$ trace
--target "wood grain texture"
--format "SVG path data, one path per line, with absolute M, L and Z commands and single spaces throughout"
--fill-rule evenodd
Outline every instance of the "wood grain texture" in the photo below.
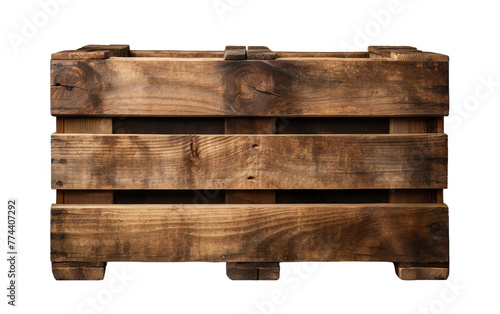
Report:
M 250 60 L 273 60 L 277 58 L 277 55 L 267 47 L 263 46 L 249 46 L 248 49 L 247 54 L 247 58 Z
M 226 264 L 226 275 L 232 280 L 278 280 L 280 276 L 280 270 L 279 263 L 274 262 L 262 263 L 248 263 L 235 262 Z M 276 131 L 276 118 L 225 118 L 225 134 L 274 134 Z M 225 204 L 269 204 L 276 203 L 276 192 L 271 190 L 248 190 L 242 191 L 225 191 Z
M 448 62 L 450 58 L 446 55 L 428 52 L 423 52 L 419 50 L 414 47 L 406 46 L 371 46 L 369 48 L 369 52 L 388 58 L 398 61 L 430 62 Z
M 63 133 L 74 133 L 97 134 L 112 134 L 112 119 L 108 118 L 76 118 L 64 117 L 63 122 L 64 126 Z
M 447 136 L 442 134 L 396 135 L 104 135 L 52 134 L 52 187 L 58 189 L 278 189 L 314 189 L 445 188 L 447 180 Z
M 106 266 L 106 262 L 52 262 L 52 269 L 53 275 L 56 280 L 103 280 L 105 274 Z
M 425 263 L 448 262 L 448 212 L 445 204 L 265 204 L 232 205 L 228 204 L 206 205 L 57 205 L 51 207 L 51 259 L 56 262 L 73 261 L 151 261 L 179 262 L 190 261 L 223 262 L 347 261 L 380 261 Z
M 368 52 L 370 53 L 383 54 L 384 52 L 396 50 L 403 51 L 410 51 L 421 52 L 416 47 L 410 46 L 369 46 L 368 48 Z
M 449 273 L 449 263 L 430 264 L 414 263 L 395 263 L 395 268 L 397 276 L 403 280 L 423 280 L 446 279 Z M 390 134 L 417 134 L 433 132 L 436 133 L 443 133 L 443 118 L 438 117 L 434 118 L 391 118 L 390 125 Z M 389 196 L 388 201 L 391 203 L 422 203 L 426 202 L 443 203 L 443 189 L 435 189 L 433 190 L 393 190 Z M 423 149 L 419 154 L 424 154 Z
M 232 280 L 278 280 L 280 276 L 280 266 L 278 262 L 257 263 L 243 262 L 227 262 L 226 265 L 226 273 L 228 277 Z
M 278 58 L 369 58 L 369 52 L 301 52 L 279 51 L 274 51 Z
M 244 46 L 226 46 L 224 53 L 224 57 L 223 55 L 224 60 L 245 60 L 246 58 L 246 47 Z
M 150 57 L 177 58 L 224 58 L 224 51 L 192 51 L 170 50 L 130 50 L 130 57 L 137 57 L 141 58 Z M 369 58 L 369 52 L 302 52 L 280 51 L 276 51 L 277 58 L 350 58 Z
M 150 57 L 159 58 L 224 58 L 224 51 L 193 51 L 171 50 L 131 50 L 130 55 L 131 57 L 140 58 L 152 58 Z
M 113 191 L 104 190 L 102 191 L 97 191 L 67 190 L 63 190 L 58 191 L 63 195 L 63 199 L 61 203 L 68 204 L 113 204 Z
M 106 263 L 90 261 L 91 262 L 52 262 L 52 271 L 53 275 L 56 280 L 103 280 L 106 269 Z M 106 118 L 79 118 L 57 117 L 57 133 L 79 133 L 102 134 L 112 134 L 112 119 Z M 57 204 L 113 204 L 113 191 L 85 191 L 77 190 L 71 191 L 57 190 Z
M 130 54 L 130 47 L 127 45 L 88 45 L 76 50 L 69 50 L 56 53 L 52 54 L 52 60 L 67 60 L 90 59 L 106 59 L 110 57 L 128 57 Z
M 389 130 L 390 134 L 412 134 L 435 133 L 442 134 L 444 131 L 443 126 L 444 122 L 442 117 L 431 117 L 426 118 L 390 118 Z M 417 203 L 434 202 L 443 203 L 443 189 L 436 189 L 434 190 L 393 190 L 389 197 L 389 202 L 396 203 Z M 425 149 L 414 152 L 415 156 L 426 154 Z M 415 158 L 415 162 L 418 162 L 418 158 Z
M 271 61 L 261 60 L 236 60 L 229 62 L 222 59 L 170 58 L 112 58 L 104 60 L 53 60 L 51 64 L 51 114 L 58 115 L 121 116 L 331 116 L 440 116 L 448 115 L 448 62 L 392 62 L 361 58 L 352 59 L 344 58 L 280 58 Z
M 396 273 L 399 278 L 403 280 L 446 280 L 449 275 L 449 263 L 447 262 L 445 263 L 395 263 L 395 267 Z

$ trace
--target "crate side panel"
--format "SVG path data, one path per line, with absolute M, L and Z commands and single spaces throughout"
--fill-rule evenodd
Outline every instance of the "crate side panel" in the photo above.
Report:
M 439 262 L 448 262 L 448 214 L 446 204 L 351 204 L 347 205 L 329 204 L 306 205 L 302 204 L 288 204 L 240 205 L 219 204 L 210 205 L 53 205 L 51 222 L 52 261 L 166 261 L 173 262 L 196 261 L 231 262 L 342 261 Z
M 107 135 L 53 134 L 52 139 L 52 187 L 60 189 L 220 189 L 226 190 L 279 189 L 402 189 L 409 188 L 430 189 L 447 187 L 447 136 L 443 134 L 395 135 Z
M 394 62 L 369 59 L 315 58 L 293 59 L 228 61 L 212 59 L 138 58 L 112 58 L 101 60 L 51 60 L 51 111 L 53 115 L 130 116 L 358 116 L 441 116 L 448 114 L 448 62 Z

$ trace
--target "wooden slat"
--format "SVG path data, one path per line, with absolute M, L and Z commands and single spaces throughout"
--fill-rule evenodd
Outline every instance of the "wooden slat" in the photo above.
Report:
M 400 279 L 405 280 L 444 280 L 448 278 L 449 274 L 449 265 L 448 261 L 443 263 L 395 263 L 396 274 Z
M 152 57 L 171 58 L 223 58 L 224 54 L 224 51 L 192 51 L 170 50 L 133 50 L 129 53 L 131 57 L 146 58 Z
M 224 53 L 224 60 L 245 60 L 246 58 L 246 47 L 244 46 L 226 46 Z
M 448 114 L 448 62 L 388 62 L 366 58 L 353 59 L 337 58 L 315 58 L 293 59 L 281 58 L 271 61 L 252 60 L 230 61 L 211 59 L 133 58 L 112 58 L 104 60 L 51 60 L 51 111 L 53 115 L 126 116 L 386 116 L 442 116 Z
M 106 268 L 106 262 L 52 262 L 52 269 L 54 277 L 58 280 L 103 280 Z
M 398 61 L 402 61 L 425 62 L 449 62 L 449 58 L 447 55 L 435 53 L 427 52 L 422 52 L 400 51 L 390 51 L 390 57 Z
M 91 191 L 72 190 L 58 191 L 62 193 L 64 198 L 62 203 L 67 204 L 113 204 L 113 191 L 106 191 L 108 190 L 100 191 Z
M 415 51 L 421 51 L 416 48 L 417 47 L 407 46 L 369 46 L 368 48 L 368 52 L 371 53 L 382 54 L 387 51 L 396 50 Z
M 432 134 L 406 135 L 93 135 L 53 134 L 52 139 L 52 187 L 62 189 L 338 189 L 417 188 L 445 188 L 447 180 L 447 136 Z M 414 153 L 419 153 L 418 162 L 414 162 Z
M 369 58 L 369 52 L 299 52 L 279 51 L 274 52 L 278 58 Z
M 247 54 L 247 58 L 250 60 L 273 60 L 277 58 L 277 55 L 267 47 L 263 46 L 249 46 L 248 49 Z
M 63 119 L 64 127 L 64 133 L 75 133 L 98 134 L 112 134 L 112 119 L 108 118 L 70 118 L 66 117 Z
M 249 262 L 227 262 L 226 265 L 226 273 L 229 278 L 233 280 L 278 280 L 280 276 L 280 267 L 279 262 L 263 262 L 259 263 Z
M 392 134 L 411 134 L 434 133 L 443 133 L 443 117 L 436 117 L 434 118 L 391 118 L 390 123 L 389 132 Z M 443 202 L 443 189 L 436 189 L 434 190 L 419 191 L 411 190 L 396 190 L 392 191 L 389 197 L 389 202 L 396 203 L 410 203 Z M 416 164 L 421 163 L 422 156 L 426 154 L 426 147 L 422 147 L 414 152 L 414 158 L 413 162 Z
M 371 46 L 369 48 L 369 52 L 388 58 L 398 61 L 428 62 L 448 62 L 450 58 L 446 55 L 428 52 L 423 52 L 418 50 L 414 47 L 404 46 Z
M 88 262 L 71 262 L 52 262 L 52 269 L 54 278 L 58 280 L 102 280 L 104 276 L 106 268 L 106 263 L 97 263 L 92 261 Z M 79 118 L 57 117 L 57 133 L 79 133 L 102 134 L 112 134 L 112 119 L 108 118 Z M 71 191 L 57 190 L 57 204 L 113 204 L 113 191 Z
M 449 265 L 447 261 L 446 263 L 435 263 L 431 264 L 425 263 L 395 263 L 395 267 L 396 273 L 400 279 L 406 280 L 439 279 L 447 279 L 449 272 Z M 435 118 L 391 118 L 390 125 L 390 134 L 414 134 L 434 132 L 435 133 L 443 133 L 443 117 L 437 117 Z M 443 203 L 443 189 L 435 189 L 433 190 L 393 190 L 390 194 L 388 200 L 391 203 Z M 414 152 L 414 164 L 420 164 L 422 156 L 426 154 L 425 148 L 423 147 Z
M 226 273 L 229 278 L 233 280 L 278 280 L 280 276 L 280 270 L 279 263 L 275 262 L 255 263 L 250 263 L 234 262 L 226 264 Z M 225 134 L 274 134 L 276 131 L 276 118 L 225 118 Z M 267 204 L 276 203 L 276 192 L 272 190 L 248 190 L 242 191 L 225 191 L 225 203 L 230 204 Z
M 56 53 L 52 54 L 52 60 L 65 60 L 88 59 L 106 59 L 110 57 L 128 57 L 130 54 L 130 49 L 128 45 L 88 45 L 76 50 L 69 50 Z
M 177 50 L 179 51 L 156 50 L 130 50 L 130 57 L 141 57 L 139 58 L 152 57 L 177 58 L 224 58 L 224 51 L 185 51 Z M 302 52 L 280 51 L 276 51 L 275 53 L 277 57 L 282 58 L 356 58 L 369 58 L 369 52 Z
M 298 204 L 240 205 L 219 204 L 215 205 L 53 205 L 51 213 L 52 261 L 164 261 L 173 262 L 196 261 L 221 262 L 347 261 L 434 262 L 448 262 L 448 217 L 446 205 L 440 204 L 322 204 L 312 205 Z

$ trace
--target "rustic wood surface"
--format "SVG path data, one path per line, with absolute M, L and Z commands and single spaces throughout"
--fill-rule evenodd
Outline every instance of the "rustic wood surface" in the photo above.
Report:
M 176 58 L 224 58 L 225 51 L 192 51 L 170 50 L 130 50 L 130 57 L 153 57 Z M 276 51 L 275 53 L 278 58 L 367 58 L 370 56 L 369 52 L 303 52 L 281 51 Z
M 278 262 L 254 263 L 234 262 L 226 264 L 226 275 L 232 280 L 278 280 L 280 276 L 280 268 Z M 272 134 L 276 133 L 276 118 L 225 118 L 225 134 Z M 225 203 L 230 204 L 269 204 L 276 203 L 276 191 L 248 190 L 243 191 L 225 191 Z
M 143 58 L 152 58 L 150 57 L 159 58 L 224 58 L 224 51 L 193 51 L 171 50 L 130 50 L 130 57 Z
M 262 46 L 249 46 L 247 52 L 247 59 L 252 60 L 273 60 L 277 58 L 277 56 L 275 52 L 271 51 L 268 47 Z
M 246 58 L 246 47 L 244 46 L 226 46 L 226 48 L 224 52 L 224 57 L 223 55 L 224 60 L 245 60 Z
M 339 58 L 281 58 L 274 60 L 240 60 L 226 61 L 222 59 L 172 58 L 110 58 L 105 60 L 53 60 L 51 64 L 51 111 L 53 115 L 128 116 L 378 116 L 440 116 L 448 114 L 448 62 L 387 62 L 364 58 L 353 59 Z
M 449 262 L 443 263 L 395 263 L 395 267 L 396 273 L 399 278 L 403 280 L 444 280 L 448 278 L 449 274 Z
M 449 272 L 449 262 L 443 263 L 424 264 L 420 263 L 395 263 L 395 267 L 396 273 L 400 279 L 407 280 L 424 280 L 447 279 Z M 390 125 L 390 134 L 417 134 L 433 132 L 436 133 L 444 133 L 442 116 L 434 118 L 391 118 Z M 433 190 L 393 190 L 388 199 L 389 203 L 405 203 L 409 204 L 414 203 L 443 203 L 443 189 L 435 189 Z M 425 154 L 426 150 L 422 149 L 415 153 L 416 156 Z M 417 158 L 414 162 L 418 162 Z
M 103 280 L 106 268 L 106 263 L 90 261 L 88 262 L 78 262 L 67 261 L 63 262 L 52 262 L 52 269 L 53 275 L 56 280 Z M 57 133 L 79 133 L 102 134 L 112 134 L 112 119 L 106 118 L 79 118 L 57 117 Z M 71 191 L 57 190 L 57 204 L 113 204 L 113 191 Z
M 278 58 L 369 58 L 369 52 L 301 52 L 279 51 L 274 51 Z
M 52 271 L 55 279 L 60 280 L 103 280 L 106 268 L 106 262 L 52 262 Z
M 74 205 L 58 204 L 52 206 L 51 227 L 52 261 L 151 261 L 267 262 L 306 261 L 379 261 L 427 263 L 436 262 L 448 262 L 448 212 L 445 204 L 261 204 L 171 205 Z
M 227 277 L 237 280 L 271 280 L 279 278 L 279 261 L 388 261 L 394 263 L 397 275 L 403 280 L 446 279 L 449 273 L 448 207 L 443 203 L 443 189 L 447 183 L 447 138 L 444 134 L 443 116 L 448 114 L 448 56 L 419 50 L 410 46 L 372 46 L 365 52 L 274 52 L 263 46 L 229 46 L 223 51 L 131 51 L 128 45 L 89 45 L 76 50 L 62 51 L 51 56 L 51 113 L 57 116 L 57 133 L 52 136 L 52 187 L 57 189 L 57 202 L 51 209 L 51 258 L 54 277 L 60 280 L 103 280 L 107 261 L 225 261 Z
M 394 135 L 107 135 L 53 134 L 52 139 L 52 187 L 56 189 L 314 189 L 445 188 L 447 180 L 447 136 L 442 134 Z M 424 149 L 426 154 L 419 154 Z
M 64 51 L 52 54 L 52 60 L 68 60 L 91 59 L 106 59 L 110 57 L 128 57 L 130 54 L 130 47 L 127 45 L 88 45 L 76 50 L 72 50 Z
M 448 62 L 450 58 L 446 55 L 428 52 L 423 52 L 419 50 L 414 47 L 406 46 L 370 46 L 368 49 L 370 53 L 375 54 L 392 59 L 398 61 L 430 62 Z
M 280 275 L 280 266 L 278 262 L 253 263 L 251 262 L 227 262 L 226 265 L 226 273 L 229 278 L 233 280 L 278 280 Z

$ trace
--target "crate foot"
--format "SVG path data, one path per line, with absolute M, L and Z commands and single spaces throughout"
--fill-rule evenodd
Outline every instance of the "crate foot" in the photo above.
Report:
M 226 265 L 226 273 L 228 277 L 232 280 L 278 280 L 280 275 L 280 269 L 279 262 L 264 262 L 260 263 L 244 262 L 227 262 Z
M 107 262 L 52 262 L 52 269 L 53 275 L 56 280 L 102 280 L 104 277 Z
M 403 280 L 446 280 L 449 275 L 449 263 L 394 263 L 397 276 Z

